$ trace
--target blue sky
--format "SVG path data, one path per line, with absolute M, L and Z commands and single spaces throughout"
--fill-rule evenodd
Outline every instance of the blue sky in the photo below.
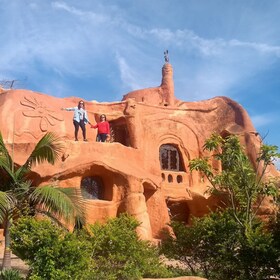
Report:
M 249 113 L 257 130 L 265 137 L 266 143 L 280 146 L 280 97 L 280 0 L 122 0 L 67 0 L 63 1 L 41 0 L 0 0 L 0 55 L 0 80 L 16 80 L 15 87 L 33 90 L 59 97 L 77 96 L 87 100 L 108 101 L 119 101 L 123 95 L 132 90 L 161 85 L 161 68 L 164 64 L 163 53 L 165 49 L 169 50 L 170 61 L 174 70 L 175 94 L 177 98 L 187 101 L 203 100 L 217 96 L 228 96 L 241 104 Z

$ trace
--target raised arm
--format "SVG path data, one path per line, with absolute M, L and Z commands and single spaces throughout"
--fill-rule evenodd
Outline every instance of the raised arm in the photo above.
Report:
M 74 107 L 72 108 L 61 108 L 61 110 L 70 111 L 75 111 L 76 108 Z

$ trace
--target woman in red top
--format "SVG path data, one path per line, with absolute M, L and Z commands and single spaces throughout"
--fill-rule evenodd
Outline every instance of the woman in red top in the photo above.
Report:
M 100 122 L 95 125 L 91 125 L 91 128 L 98 128 L 97 142 L 105 142 L 109 136 L 110 134 L 110 127 L 109 123 L 106 119 L 106 115 L 102 114 L 100 117 Z

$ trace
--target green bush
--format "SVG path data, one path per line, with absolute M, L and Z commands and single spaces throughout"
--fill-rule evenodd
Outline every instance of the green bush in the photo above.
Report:
M 275 240 L 279 238 L 279 224 L 274 224 L 274 231 L 269 233 L 262 222 L 258 221 L 257 216 L 264 200 L 268 198 L 272 206 L 277 207 L 279 196 L 279 189 L 277 185 L 277 178 L 271 178 L 267 176 L 267 169 L 275 159 L 280 158 L 277 146 L 261 145 L 255 162 L 251 162 L 240 142 L 238 137 L 233 135 L 224 138 L 217 134 L 213 134 L 210 138 L 206 140 L 203 149 L 208 151 L 210 157 L 190 160 L 190 171 L 199 171 L 206 177 L 210 184 L 207 193 L 221 198 L 228 210 L 224 212 L 213 213 L 201 219 L 196 219 L 192 227 L 188 228 L 179 225 L 173 224 L 175 234 L 178 239 L 167 238 L 167 242 L 162 249 L 167 253 L 167 248 L 177 257 L 184 258 L 187 264 L 193 269 L 199 267 L 207 278 L 211 279 L 262 280 L 279 274 L 279 243 Z M 222 170 L 213 168 L 212 160 L 219 161 Z
M 6 269 L 2 271 L 1 270 L 0 276 L 0 280 L 23 280 L 24 278 L 20 276 L 20 274 L 18 270 L 12 269 Z
M 85 238 L 81 238 L 75 234 L 72 234 L 56 226 L 47 220 L 39 221 L 33 218 L 21 218 L 11 229 L 11 236 L 12 238 L 11 247 L 14 253 L 29 264 L 31 270 L 28 278 L 34 280 L 45 279 L 51 280 L 78 279 L 76 280 L 87 279 L 91 261 L 91 245 Z
M 93 257 L 95 261 L 94 274 L 96 278 L 93 279 L 116 279 L 118 280 L 127 279 L 131 280 L 136 279 L 140 279 L 143 277 L 154 277 L 156 278 L 172 276 L 172 273 L 168 271 L 166 267 L 162 265 L 159 259 L 159 253 L 156 247 L 145 241 L 140 240 L 135 230 L 139 224 L 135 219 L 127 215 L 124 214 L 117 218 L 110 219 L 106 224 L 101 224 L 97 223 L 90 228 L 93 234 L 92 240 L 93 246 Z
M 100 280 L 126 280 L 140 279 L 144 277 L 153 277 L 157 278 L 164 277 L 179 276 L 179 270 L 170 270 L 161 263 L 158 250 L 148 242 L 140 240 L 136 233 L 136 229 L 139 224 L 135 219 L 126 215 L 122 215 L 118 218 L 109 219 L 107 223 L 103 224 L 98 223 L 90 227 L 90 233 L 81 230 L 74 233 L 70 233 L 56 226 L 47 220 L 38 221 L 33 218 L 22 218 L 11 228 L 12 244 L 12 250 L 16 254 L 30 265 L 31 271 L 28 279 L 33 280 L 41 280 L 46 279 L 50 280 L 65 279 L 89 280 L 93 279 Z
M 277 254 L 275 261 L 277 269 L 276 270 L 276 275 L 280 276 L 280 236 L 280 211 L 278 211 L 274 217 L 272 217 L 269 223 L 268 229 L 271 233 L 273 238 L 273 248 L 276 250 Z
M 246 235 L 243 234 L 244 230 L 240 228 L 240 225 L 236 224 L 229 210 L 221 212 L 214 213 L 199 219 L 194 219 L 192 226 L 188 227 L 177 222 L 172 224 L 176 239 L 169 235 L 163 243 L 161 250 L 167 257 L 182 261 L 188 265 L 194 275 L 202 271 L 204 276 L 209 279 L 221 280 L 225 279 L 238 280 L 261 280 L 273 275 L 277 275 L 277 257 L 279 260 L 279 251 L 275 250 L 273 238 L 271 234 L 267 233 L 260 222 L 255 222 Z

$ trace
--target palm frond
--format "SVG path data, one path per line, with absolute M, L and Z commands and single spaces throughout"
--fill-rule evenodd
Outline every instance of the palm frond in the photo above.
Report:
M 30 167 L 32 167 L 27 165 L 23 165 L 19 167 L 14 173 L 17 178 L 21 179 L 30 171 Z
M 8 176 L 10 180 L 11 178 L 14 182 L 15 177 L 9 161 L 5 156 L 0 156 L 0 167 Z
M 37 144 L 30 156 L 25 163 L 22 168 L 22 171 L 29 171 L 32 165 L 37 163 L 38 164 L 42 163 L 42 162 L 46 161 L 51 164 L 54 164 L 57 159 L 59 155 L 62 151 L 63 147 L 62 143 L 59 137 L 58 137 L 53 133 L 51 132 L 47 132 L 41 139 Z
M 2 223 L 7 215 L 10 211 L 10 210 L 13 206 L 14 205 L 12 197 L 10 197 L 8 193 L 0 191 L 0 223 Z
M 40 206 L 41 209 L 52 214 L 56 218 L 60 218 L 64 219 L 67 223 L 70 222 L 74 223 L 73 219 L 79 219 L 81 223 L 85 223 L 85 215 L 84 202 L 81 196 L 78 196 L 74 188 L 59 188 L 48 185 L 48 186 L 39 187 L 35 188 L 30 196 L 31 202 L 32 202 Z
M 11 170 L 12 168 L 12 166 L 13 162 L 11 157 L 5 145 L 3 139 L 1 131 L 0 134 L 0 157 L 3 158 L 2 161 L 2 163 L 4 159 L 6 161 L 6 165 L 10 167 Z M 1 168 L 1 164 L 0 166 Z
M 30 192 L 31 184 L 32 186 L 32 181 L 30 180 L 19 180 L 16 185 L 16 187 L 12 190 L 15 197 L 20 200 L 24 198 Z
M 37 208 L 36 210 L 36 214 L 39 214 L 43 216 L 44 217 L 48 218 L 50 220 L 59 227 L 63 228 L 68 231 L 69 229 L 61 220 L 53 215 L 52 215 L 47 211 L 46 211 L 43 209 Z

